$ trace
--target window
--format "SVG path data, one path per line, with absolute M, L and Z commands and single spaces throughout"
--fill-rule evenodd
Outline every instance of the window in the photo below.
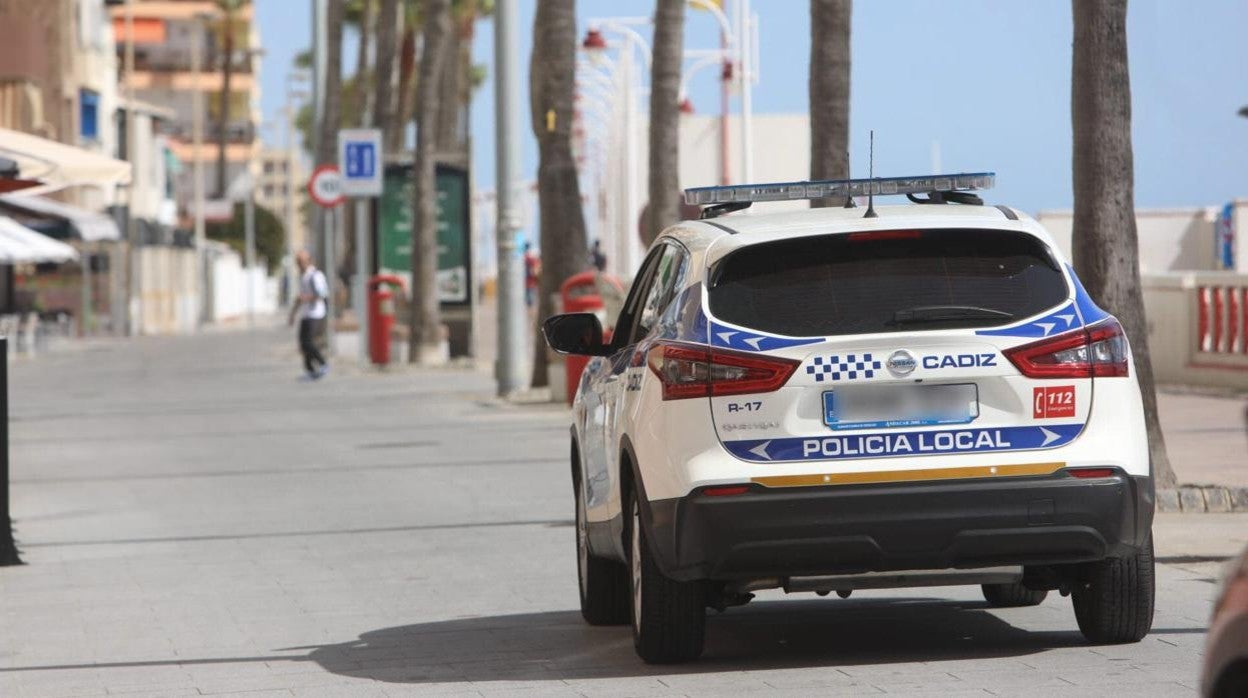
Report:
M 709 295 L 710 311 L 721 320 L 767 332 L 792 336 L 823 336 L 1004 325 L 1053 307 L 1068 298 L 1067 282 L 1041 241 L 1027 234 L 994 230 L 940 229 L 807 237 L 739 248 L 719 263 Z
M 96 92 L 82 88 L 79 94 L 80 116 L 80 139 L 85 142 L 96 142 L 99 138 L 99 123 L 98 119 L 99 107 L 99 96 Z
M 651 286 L 641 309 L 639 319 L 633 335 L 633 342 L 638 341 L 652 330 L 675 293 L 677 279 L 682 269 L 682 253 L 675 245 L 665 244 L 662 256 L 658 262 Z

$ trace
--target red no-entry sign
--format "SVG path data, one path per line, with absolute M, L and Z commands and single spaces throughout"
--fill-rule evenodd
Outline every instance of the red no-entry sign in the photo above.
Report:
M 309 194 L 315 203 L 326 208 L 331 208 L 340 205 L 345 199 L 342 187 L 342 180 L 340 172 L 337 166 L 332 164 L 322 164 L 315 168 L 307 184 Z

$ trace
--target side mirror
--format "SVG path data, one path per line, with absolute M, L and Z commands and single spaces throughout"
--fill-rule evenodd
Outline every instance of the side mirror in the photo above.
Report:
M 571 313 L 551 316 L 543 323 L 542 330 L 547 343 L 557 353 L 594 356 L 606 355 L 607 348 L 603 343 L 603 331 L 598 317 L 592 313 Z

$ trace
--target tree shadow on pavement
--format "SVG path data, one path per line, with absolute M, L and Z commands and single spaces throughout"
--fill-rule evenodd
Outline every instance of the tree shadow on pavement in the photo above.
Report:
M 1065 631 L 1029 631 L 1012 625 L 987 610 L 986 604 L 922 598 L 772 601 L 709 615 L 706 650 L 701 660 L 686 665 L 648 666 L 634 655 L 629 627 L 591 627 L 583 622 L 577 610 L 470 618 L 400 626 L 365 632 L 355 641 L 313 648 L 308 657 L 331 673 L 391 682 L 412 683 L 583 679 L 683 673 L 940 661 L 1020 656 L 1057 648 L 1086 644 L 1077 630 Z

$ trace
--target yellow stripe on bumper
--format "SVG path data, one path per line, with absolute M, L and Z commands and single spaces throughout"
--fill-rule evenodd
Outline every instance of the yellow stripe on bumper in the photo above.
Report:
M 1022 464 L 922 469 L 779 476 L 768 476 L 752 478 L 751 482 L 768 487 L 791 487 L 926 481 L 1049 475 L 1066 466 L 1065 462 L 1047 462 Z

